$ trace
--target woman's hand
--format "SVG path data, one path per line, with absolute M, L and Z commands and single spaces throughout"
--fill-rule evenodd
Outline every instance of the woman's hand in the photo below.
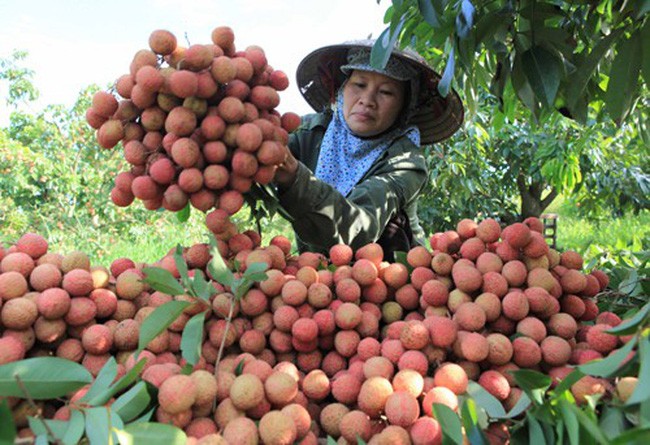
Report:
M 276 171 L 274 179 L 275 183 L 282 188 L 285 188 L 291 186 L 295 180 L 298 166 L 298 161 L 292 154 L 288 147 L 284 145 L 285 153 L 285 157 L 284 162 L 279 165 Z

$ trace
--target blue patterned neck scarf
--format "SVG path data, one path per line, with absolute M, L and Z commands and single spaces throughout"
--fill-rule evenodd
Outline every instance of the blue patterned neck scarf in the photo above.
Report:
M 347 196 L 353 188 L 384 151 L 398 138 L 405 135 L 416 145 L 420 146 L 420 134 L 417 126 L 411 126 L 407 128 L 395 128 L 376 138 L 363 139 L 356 136 L 352 133 L 344 119 L 343 112 L 343 97 L 342 88 L 339 92 L 333 118 L 327 128 L 322 142 L 315 174 L 316 177 L 336 188 L 343 196 Z

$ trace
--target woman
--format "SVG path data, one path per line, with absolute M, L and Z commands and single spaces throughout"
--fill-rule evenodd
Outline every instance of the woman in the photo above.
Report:
M 355 249 L 372 242 L 377 242 L 383 247 L 386 260 L 393 260 L 394 251 L 406 251 L 416 243 L 423 243 L 425 235 L 418 222 L 416 201 L 427 180 L 426 162 L 420 146 L 439 141 L 451 136 L 461 125 L 463 117 L 462 105 L 455 91 L 443 98 L 437 94 L 437 83 L 440 78 L 419 56 L 394 49 L 384 68 L 376 69 L 370 63 L 370 54 L 373 41 L 360 41 L 325 47 L 310 53 L 297 68 L 298 86 L 306 100 L 319 113 L 303 117 L 302 126 L 291 135 L 286 160 L 274 176 L 280 204 L 290 217 L 300 250 L 325 253 L 335 244 L 344 243 Z

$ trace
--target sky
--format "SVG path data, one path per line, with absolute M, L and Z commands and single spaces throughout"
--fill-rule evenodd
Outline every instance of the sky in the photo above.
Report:
M 0 58 L 9 58 L 14 49 L 29 52 L 24 66 L 34 71 L 33 83 L 40 92 L 40 99 L 31 108 L 37 110 L 48 104 L 72 106 L 80 91 L 93 83 L 105 88 L 128 70 L 131 59 L 138 49 L 148 48 L 148 37 L 154 29 L 166 29 L 175 34 L 180 44 L 211 43 L 211 31 L 219 25 L 233 28 L 237 50 L 250 45 L 259 45 L 264 49 L 270 66 L 288 73 L 290 88 L 280 93 L 281 101 L 278 110 L 282 112 L 291 111 L 301 114 L 311 111 L 296 88 L 295 71 L 301 59 L 314 49 L 330 44 L 378 36 L 385 27 L 382 17 L 391 2 L 372 0 L 129 0 L 0 0 Z M 0 127 L 8 123 L 8 111 L 6 105 L 7 85 L 0 83 Z

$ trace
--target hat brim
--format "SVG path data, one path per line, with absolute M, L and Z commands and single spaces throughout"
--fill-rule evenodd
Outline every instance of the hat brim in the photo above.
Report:
M 464 119 L 464 109 L 459 96 L 455 90 L 451 89 L 447 97 L 442 98 L 437 89 L 441 76 L 430 67 L 422 57 L 395 49 L 392 54 L 413 67 L 420 73 L 420 90 L 419 101 L 410 122 L 419 128 L 421 145 L 427 145 L 447 139 L 459 129 Z M 350 42 L 322 47 L 308 54 L 299 64 L 296 73 L 298 88 L 309 105 L 318 113 L 330 108 L 336 97 L 336 93 L 347 77 L 339 68 L 346 64 L 348 51 L 353 48 L 368 48 L 373 46 L 374 40 Z

